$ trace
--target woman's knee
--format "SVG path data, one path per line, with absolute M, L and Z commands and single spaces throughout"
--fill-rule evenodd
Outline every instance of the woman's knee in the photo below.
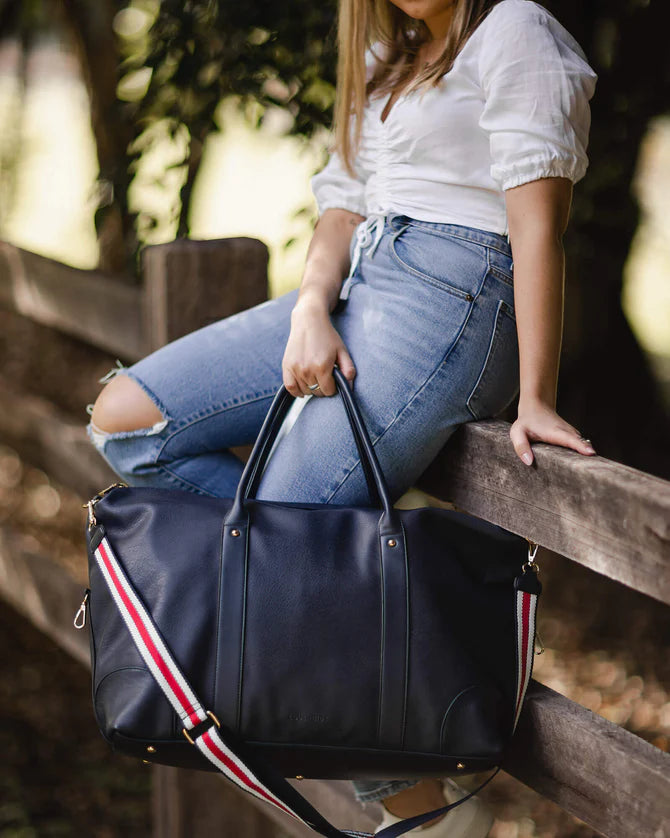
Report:
M 165 418 L 157 406 L 139 384 L 127 375 L 120 374 L 114 377 L 107 383 L 96 399 L 91 414 L 91 423 L 101 431 L 107 433 L 127 432 L 152 427 Z

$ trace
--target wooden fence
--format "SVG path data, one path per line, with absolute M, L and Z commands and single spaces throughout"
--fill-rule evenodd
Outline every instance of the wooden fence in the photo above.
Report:
M 557 446 L 534 444 L 536 467 L 523 465 L 510 446 L 507 422 L 491 420 L 469 423 L 460 428 L 416 485 L 431 496 L 539 542 L 542 546 L 670 606 L 670 483 L 599 456 L 587 458 Z M 143 253 L 143 279 L 139 288 L 127 279 L 73 269 L 0 242 L 0 305 L 131 361 L 192 330 L 267 299 L 267 250 L 259 241 L 241 238 L 198 242 L 183 240 L 148 248 Z M 505 770 L 609 838 L 670 838 L 670 755 L 533 680 Z M 252 838 L 314 834 L 211 774 L 154 766 L 154 838 L 201 838 L 217 827 L 222 835 Z M 12 392 L 0 385 L 0 439 L 15 447 L 59 482 L 77 492 L 83 501 L 116 479 L 85 436 L 84 422 L 73 422 L 43 398 Z M 81 598 L 82 586 L 47 555 L 36 554 L 10 526 L 0 529 L 0 595 L 82 663 L 89 666 L 88 637 L 72 628 L 72 616 Z M 301 781 L 299 789 L 339 826 L 371 830 L 376 821 L 375 807 L 360 809 L 347 782 Z

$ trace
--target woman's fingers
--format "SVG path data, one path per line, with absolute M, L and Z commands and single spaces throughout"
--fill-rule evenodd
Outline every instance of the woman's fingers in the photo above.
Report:
M 572 429 L 573 433 L 571 448 L 572 447 L 581 453 L 591 455 L 596 453 L 590 440 L 584 438 L 576 429 Z
M 313 395 L 318 397 L 332 395 L 335 390 L 335 385 L 332 376 L 332 363 L 328 364 L 324 363 L 313 363 L 302 367 L 299 371 L 299 375 L 298 380 L 301 387 L 303 395 Z M 317 384 L 318 388 L 313 389 L 309 386 Z
M 316 377 L 314 383 L 319 383 L 319 389 L 315 391 L 315 395 L 328 397 L 336 394 L 337 390 L 332 372 L 334 363 L 332 360 L 315 368 L 314 370 Z
M 294 364 L 286 364 L 283 369 L 283 380 L 286 388 L 293 396 L 301 398 L 307 395 L 324 396 L 329 397 L 338 394 L 333 374 L 333 367 L 337 365 L 351 386 L 356 374 L 356 370 L 352 360 L 345 346 L 341 344 L 336 351 L 336 360 L 320 361 L 302 365 Z M 319 384 L 318 388 L 311 389 L 310 385 Z
M 539 428 L 535 428 L 517 420 L 510 429 L 510 437 L 516 453 L 524 463 L 530 466 L 535 458 L 531 446 L 531 440 L 545 442 L 570 448 L 584 455 L 592 455 L 597 454 L 590 441 L 582 437 L 576 429 L 568 425 L 561 426 L 555 425 Z
M 328 315 L 320 306 L 299 308 L 295 306 L 291 316 L 291 329 L 282 361 L 283 381 L 287 390 L 296 398 L 312 395 L 319 397 L 337 395 L 337 389 L 333 374 L 333 367 L 337 364 L 348 381 L 353 381 L 356 369 L 340 335 L 334 327 Z
M 283 367 L 283 383 L 287 391 L 296 398 L 301 398 L 303 394 L 302 390 L 293 372 L 289 368 Z
M 534 459 L 533 454 L 528 437 L 524 429 L 517 420 L 512 426 L 510 430 L 510 437 L 516 453 L 525 464 L 531 465 Z
M 345 346 L 342 344 L 338 350 L 337 355 L 337 365 L 351 387 L 356 375 L 356 370 L 353 362 Z
M 316 395 L 330 397 L 337 394 L 337 387 L 332 370 L 336 364 L 351 386 L 356 373 L 353 362 L 344 344 L 342 344 L 337 348 L 335 361 L 313 367 L 313 373 L 315 377 L 314 383 L 318 383 L 320 385 L 318 390 L 313 393 Z
M 550 428 L 542 437 L 542 441 L 546 441 L 558 445 L 571 448 L 583 454 L 596 454 L 589 440 L 585 440 L 575 428 L 568 425 Z
M 312 395 L 317 397 L 335 395 L 336 387 L 332 373 L 332 363 L 330 364 L 310 364 L 302 367 L 292 366 L 288 371 L 295 384 L 295 390 L 289 389 L 292 394 L 301 397 Z M 310 385 L 319 384 L 318 388 L 311 389 Z

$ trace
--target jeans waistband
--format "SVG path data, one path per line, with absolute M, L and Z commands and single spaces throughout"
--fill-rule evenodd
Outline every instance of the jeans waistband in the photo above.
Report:
M 412 218 L 406 215 L 392 212 L 386 214 L 380 212 L 369 214 L 365 220 L 358 225 L 355 235 L 355 243 L 350 266 L 350 270 L 340 290 L 339 299 L 347 299 L 353 280 L 353 274 L 365 249 L 371 257 L 377 249 L 387 225 L 390 230 L 397 231 L 406 226 L 416 226 L 446 235 L 469 240 L 495 249 L 509 256 L 512 255 L 511 246 L 507 236 L 490 231 L 459 224 L 423 221 Z
M 389 213 L 386 218 L 391 229 L 396 230 L 407 224 L 432 230 L 486 245 L 499 250 L 511 257 L 512 251 L 508 236 L 491 231 L 460 224 L 424 221 L 412 218 L 406 215 L 397 213 Z

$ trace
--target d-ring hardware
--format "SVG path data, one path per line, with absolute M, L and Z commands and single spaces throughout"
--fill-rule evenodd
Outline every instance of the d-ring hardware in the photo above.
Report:
M 212 712 L 208 710 L 205 714 L 209 717 L 216 727 L 220 729 L 221 725 L 218 719 Z M 195 745 L 195 741 L 191 736 L 187 728 L 183 728 L 182 732 L 184 736 L 191 745 Z

